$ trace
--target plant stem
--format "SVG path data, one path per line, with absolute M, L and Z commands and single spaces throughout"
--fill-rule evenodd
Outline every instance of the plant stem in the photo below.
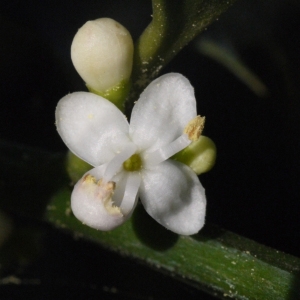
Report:
M 152 0 L 153 14 L 153 20 L 144 31 L 136 43 L 135 47 L 132 78 L 132 87 L 131 92 L 127 100 L 127 113 L 131 111 L 133 104 L 138 98 L 140 94 L 153 78 L 157 76 L 162 68 L 176 56 L 180 50 L 196 37 L 201 32 L 205 29 L 233 4 L 237 0 L 177 0 L 173 1 L 167 0 Z
M 230 297 L 236 299 L 255 299 L 259 300 L 290 299 L 300 299 L 300 259 L 275 250 L 209 224 L 197 235 L 189 237 L 176 235 L 160 226 L 146 214 L 142 206 L 138 206 L 130 220 L 120 227 L 110 232 L 100 232 L 83 225 L 71 215 L 69 204 L 70 190 L 63 190 L 54 197 L 47 213 L 46 219 L 61 228 L 73 231 L 75 237 L 81 237 L 89 239 L 120 254 L 129 256 L 149 265 L 156 269 L 216 296 L 220 298 Z

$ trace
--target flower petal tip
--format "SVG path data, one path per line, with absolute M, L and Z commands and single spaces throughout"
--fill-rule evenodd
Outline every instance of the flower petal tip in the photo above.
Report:
M 204 189 L 195 173 L 191 169 L 185 165 L 174 161 L 169 160 L 161 163 L 154 168 L 144 173 L 144 180 L 147 184 L 143 183 L 141 187 L 141 200 L 147 212 L 159 223 L 166 228 L 180 235 L 192 235 L 198 233 L 203 226 L 205 221 L 206 209 L 206 198 Z
M 105 182 L 101 179 L 97 181 L 95 177 L 89 174 L 85 174 L 78 182 L 75 186 L 71 198 L 71 207 L 74 214 L 81 222 L 95 229 L 105 231 L 111 230 L 119 226 L 125 222 L 127 218 L 123 214 L 118 206 L 115 206 L 112 200 L 112 196 L 115 188 L 115 183 L 110 181 L 109 182 Z

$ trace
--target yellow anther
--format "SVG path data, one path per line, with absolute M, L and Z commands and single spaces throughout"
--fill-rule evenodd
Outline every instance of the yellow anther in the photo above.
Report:
M 205 121 L 205 117 L 200 117 L 202 116 L 198 115 L 190 121 L 189 122 L 184 129 L 184 133 L 188 135 L 188 138 L 192 141 L 197 141 L 199 138 L 204 128 Z

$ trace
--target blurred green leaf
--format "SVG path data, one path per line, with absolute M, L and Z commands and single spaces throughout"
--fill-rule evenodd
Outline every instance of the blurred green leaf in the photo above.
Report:
M 198 41 L 197 46 L 199 52 L 213 59 L 221 64 L 225 67 L 230 71 L 253 91 L 256 95 L 260 97 L 264 97 L 268 96 L 269 92 L 266 86 L 250 68 L 233 52 L 216 42 L 205 39 Z

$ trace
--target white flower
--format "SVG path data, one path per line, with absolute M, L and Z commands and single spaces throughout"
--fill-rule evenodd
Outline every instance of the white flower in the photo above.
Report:
M 196 114 L 196 103 L 193 88 L 187 79 L 180 74 L 170 73 L 155 80 L 147 87 L 133 108 L 130 125 L 123 114 L 109 101 L 99 96 L 85 92 L 78 92 L 70 94 L 61 99 L 56 110 L 56 123 L 58 132 L 68 147 L 74 154 L 95 167 L 84 175 L 75 186 L 71 198 L 71 205 L 74 215 L 85 224 L 98 230 L 110 230 L 124 223 L 131 215 L 139 197 L 146 210 L 157 222 L 176 233 L 186 235 L 196 234 L 204 226 L 206 203 L 205 192 L 195 173 L 187 166 L 169 158 L 190 144 L 194 132 L 198 138 L 200 133 L 199 126 L 194 126 L 199 120 Z

